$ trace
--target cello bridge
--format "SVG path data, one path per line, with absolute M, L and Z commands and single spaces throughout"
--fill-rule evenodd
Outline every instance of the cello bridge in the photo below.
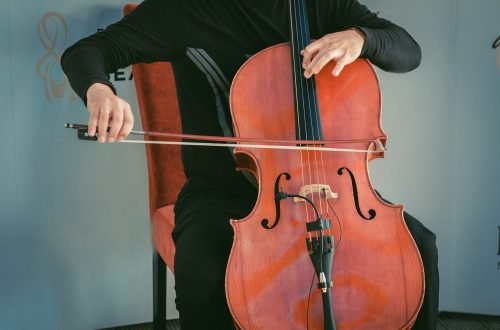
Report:
M 320 194 L 320 196 L 325 198 L 326 200 L 331 199 L 338 198 L 338 194 L 332 191 L 329 185 L 323 184 L 313 184 L 309 185 L 306 185 L 301 187 L 299 194 L 299 195 L 304 196 L 306 196 L 314 194 Z M 294 201 L 295 203 L 299 202 L 303 202 L 306 200 L 296 197 L 294 197 Z

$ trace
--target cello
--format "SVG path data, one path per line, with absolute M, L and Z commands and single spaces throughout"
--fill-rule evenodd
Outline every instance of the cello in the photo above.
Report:
M 299 52 L 308 41 L 304 20 L 306 16 L 303 2 L 293 1 L 292 45 L 279 45 L 263 51 L 246 63 L 234 80 L 231 95 L 231 105 L 236 136 L 256 136 L 263 140 L 296 141 L 297 151 L 251 151 L 240 145 L 235 151 L 239 169 L 253 173 L 260 185 L 257 206 L 247 218 L 232 222 L 235 238 L 228 266 L 226 286 L 229 305 L 238 326 L 244 329 L 303 329 L 308 328 L 371 329 L 406 328 L 411 326 L 420 305 L 424 286 L 420 257 L 402 219 L 402 207 L 388 205 L 378 197 L 371 186 L 368 171 L 368 162 L 383 156 L 386 137 L 380 126 L 380 96 L 373 68 L 362 59 L 346 67 L 339 79 L 326 74 L 332 67 L 326 67 L 313 83 L 302 79 Z M 319 278 L 319 290 L 310 294 L 316 272 Z M 259 77 L 256 72 L 273 72 L 272 77 Z M 353 150 L 346 153 L 326 152 L 331 149 Z
M 255 149 L 241 146 L 234 149 L 238 169 L 252 173 L 259 185 L 258 199 L 253 210 L 245 219 L 230 220 L 234 231 L 234 240 L 226 271 L 226 297 L 236 325 L 242 329 L 409 329 L 414 322 L 423 300 L 424 284 L 423 266 L 418 250 L 403 220 L 403 207 L 386 203 L 377 195 L 370 181 L 367 164 L 372 160 L 383 157 L 386 136 L 380 124 L 381 103 L 380 90 L 374 69 L 367 60 L 359 59 L 344 68 L 340 77 L 330 76 L 334 63 L 330 63 L 313 79 L 303 78 L 300 52 L 309 42 L 306 8 L 304 0 L 290 0 L 290 30 L 291 42 L 266 48 L 249 59 L 238 71 L 231 86 L 230 103 L 235 135 L 265 140 L 294 140 L 298 150 Z M 322 151 L 332 146 L 344 152 Z M 319 290 L 311 290 L 316 280 Z

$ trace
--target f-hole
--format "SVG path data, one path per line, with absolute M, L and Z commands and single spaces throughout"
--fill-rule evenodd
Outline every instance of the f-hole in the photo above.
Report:
M 291 176 L 287 173 L 286 172 L 279 174 L 275 181 L 274 191 L 275 201 L 275 208 L 276 212 L 275 219 L 272 225 L 270 227 L 268 218 L 262 219 L 261 224 L 263 228 L 268 229 L 273 229 L 278 223 L 280 219 L 280 199 L 277 198 L 279 191 L 281 177 L 284 176 L 286 180 L 290 180 Z
M 371 216 L 367 217 L 361 212 L 358 193 L 356 181 L 354 176 L 352 172 L 346 167 L 343 167 L 337 170 L 338 175 L 343 175 L 344 170 L 347 171 L 351 179 L 352 186 L 353 190 L 353 197 L 355 205 L 357 212 L 361 218 L 362 217 L 365 220 L 372 220 L 374 219 L 376 215 L 376 211 L 373 209 L 368 210 L 368 214 Z

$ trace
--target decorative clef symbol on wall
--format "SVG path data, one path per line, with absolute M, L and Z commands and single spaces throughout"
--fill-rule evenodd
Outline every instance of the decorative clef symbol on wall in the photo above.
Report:
M 57 98 L 62 98 L 65 94 L 66 86 L 68 83 L 67 79 L 63 74 L 59 66 L 60 57 L 65 47 L 67 39 L 67 24 L 64 18 L 61 14 L 54 12 L 47 12 L 38 23 L 38 37 L 41 44 L 46 50 L 46 54 L 36 63 L 36 71 L 44 83 L 44 89 L 47 100 L 52 101 Z M 75 98 L 74 92 L 71 97 L 72 102 Z

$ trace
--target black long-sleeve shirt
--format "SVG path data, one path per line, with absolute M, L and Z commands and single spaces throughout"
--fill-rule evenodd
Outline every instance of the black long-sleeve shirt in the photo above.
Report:
M 145 0 L 129 15 L 102 31 L 81 40 L 66 50 L 62 58 L 62 66 L 74 90 L 84 101 L 86 92 L 92 83 L 99 82 L 111 85 L 106 74 L 131 64 L 141 62 L 172 61 L 176 81 L 183 132 L 190 134 L 219 135 L 232 135 L 232 129 L 228 101 L 229 87 L 237 70 L 249 56 L 266 47 L 289 40 L 288 15 L 288 0 Z M 329 33 L 357 27 L 367 36 L 361 54 L 383 70 L 398 72 L 410 71 L 419 65 L 421 57 L 420 47 L 404 29 L 376 15 L 355 0 L 306 0 L 312 39 L 317 39 Z M 235 170 L 235 163 L 231 153 L 222 148 L 182 147 L 184 169 L 189 179 L 185 191 L 208 188 L 245 189 L 246 182 Z

